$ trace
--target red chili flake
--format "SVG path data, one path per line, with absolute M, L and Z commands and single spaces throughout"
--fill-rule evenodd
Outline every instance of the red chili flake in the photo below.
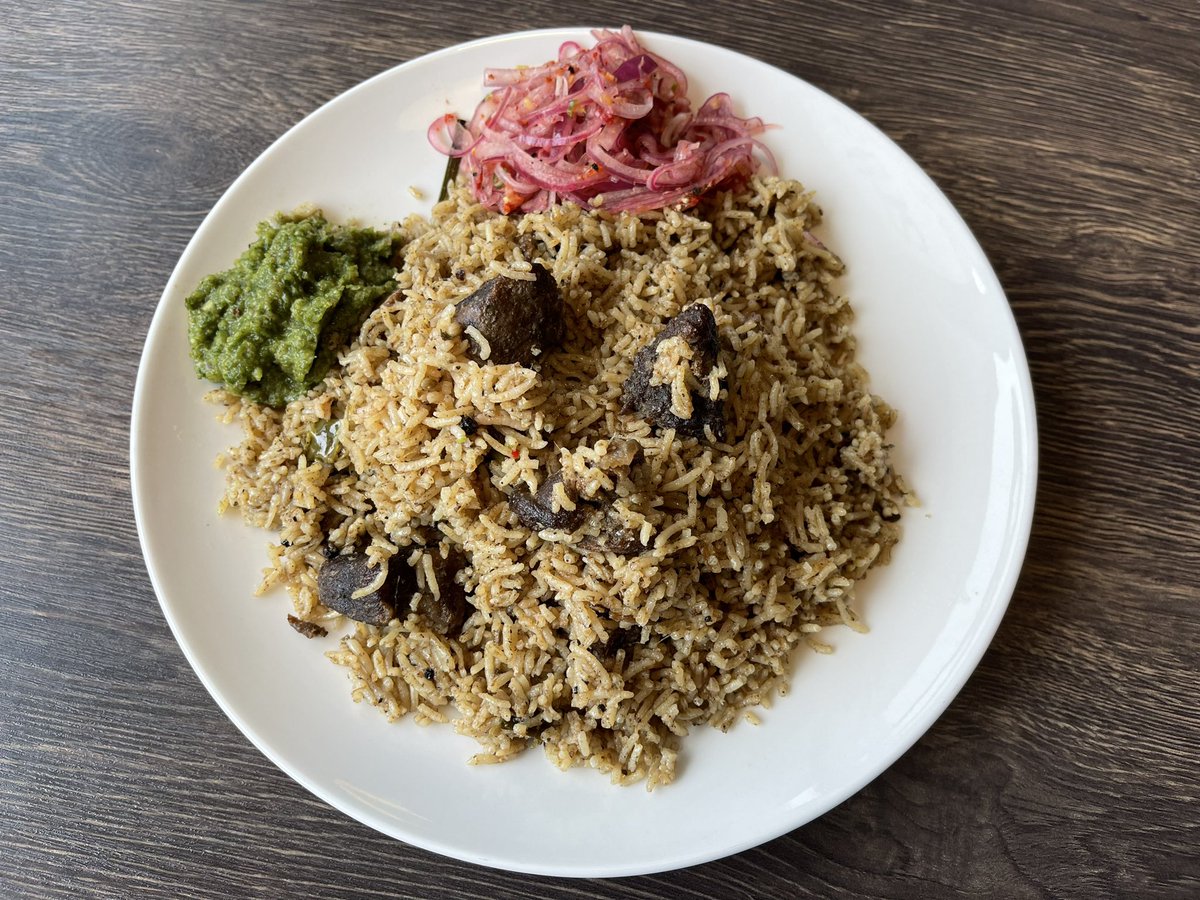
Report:
M 511 454 L 512 458 L 515 460 L 519 459 L 520 453 L 519 449 L 514 449 Z

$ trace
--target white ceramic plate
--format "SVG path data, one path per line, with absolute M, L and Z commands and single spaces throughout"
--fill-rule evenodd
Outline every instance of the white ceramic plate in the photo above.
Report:
M 285 624 L 287 596 L 252 597 L 271 537 L 215 512 L 223 481 L 213 457 L 239 439 L 235 429 L 217 424 L 188 358 L 183 299 L 204 274 L 228 267 L 251 239 L 256 221 L 309 201 L 333 216 L 383 223 L 431 206 L 445 163 L 426 143 L 426 125 L 447 110 L 469 112 L 480 97 L 483 68 L 545 61 L 565 38 L 586 39 L 583 30 L 553 30 L 495 37 L 443 50 L 374 77 L 313 113 L 277 141 L 231 186 L 196 232 L 168 283 L 150 328 L 135 391 L 131 441 L 132 488 L 140 540 L 162 609 L 189 662 L 227 715 L 258 748 L 298 782 L 337 808 L 386 834 L 449 856 L 510 870 L 572 876 L 624 876 L 688 866 L 746 849 L 803 825 L 859 790 L 911 746 L 953 699 L 984 653 L 1013 591 L 1029 533 L 1036 477 L 1034 408 L 1025 357 L 1005 296 L 983 253 L 944 195 L 898 147 L 851 109 L 789 74 L 728 50 L 665 35 L 642 34 L 647 46 L 683 66 L 696 103 L 717 89 L 730 92 L 740 110 L 780 125 L 767 137 L 784 173 L 815 189 L 828 219 L 821 236 L 849 265 L 843 284 L 857 311 L 860 352 L 876 390 L 902 413 L 894 435 L 897 462 L 924 503 L 905 517 L 905 534 L 891 565 L 872 574 L 860 596 L 871 634 L 831 633 L 835 655 L 801 654 L 790 695 L 762 714 L 762 725 L 741 724 L 727 735 L 708 728 L 686 739 L 677 782 L 651 794 L 638 787 L 618 788 L 590 769 L 560 773 L 537 749 L 501 766 L 468 767 L 475 743 L 448 728 L 387 723 L 375 709 L 350 702 L 347 676 L 322 656 L 328 644 L 303 640 Z

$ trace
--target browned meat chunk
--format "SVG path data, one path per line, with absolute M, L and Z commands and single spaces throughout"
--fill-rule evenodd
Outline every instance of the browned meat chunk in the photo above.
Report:
M 452 548 L 445 558 L 437 550 L 433 552 L 435 575 L 438 587 L 438 597 L 430 591 L 422 595 L 420 608 L 431 629 L 446 637 L 459 637 L 468 612 L 465 588 L 456 578 L 460 570 L 465 567 L 466 561 L 462 553 Z
M 353 553 L 328 559 L 318 572 L 318 595 L 322 604 L 354 620 L 374 625 L 384 625 L 405 609 L 416 585 L 415 573 L 398 555 L 388 561 L 388 572 L 382 584 L 361 596 L 353 596 L 375 582 L 379 574 L 379 567 L 371 567 L 366 553 Z
M 328 632 L 325 628 L 320 625 L 302 620 L 293 615 L 287 614 L 287 620 L 290 626 L 299 633 L 309 639 L 326 636 Z
M 660 346 L 669 339 L 679 337 L 691 348 L 690 368 L 695 378 L 704 381 L 716 365 L 720 347 L 715 320 L 711 311 L 701 304 L 692 304 L 668 321 L 656 338 L 636 355 L 633 372 L 623 385 L 623 407 L 626 412 L 634 411 L 654 425 L 675 430 L 685 436 L 704 437 L 706 425 L 717 440 L 725 440 L 724 401 L 711 399 L 706 391 L 689 391 L 692 405 L 692 415 L 684 419 L 672 411 L 672 385 L 652 383 Z
M 509 497 L 509 504 L 523 525 L 535 531 L 551 528 L 570 531 L 577 527 L 583 519 L 584 509 L 580 504 L 573 510 L 560 509 L 554 512 L 553 505 L 554 486 L 564 483 L 561 471 L 543 481 L 535 494 L 531 496 L 526 492 L 515 493 Z M 574 501 L 576 494 L 564 485 L 570 498 Z
M 533 266 L 536 281 L 519 280 L 503 276 L 492 278 L 458 304 L 455 313 L 456 321 L 465 329 L 473 328 L 487 344 L 486 349 L 471 331 L 466 331 L 472 356 L 476 361 L 496 364 L 517 363 L 530 367 L 535 359 L 534 349 L 543 353 L 560 345 L 565 337 L 565 324 L 563 302 L 553 275 L 541 264 Z

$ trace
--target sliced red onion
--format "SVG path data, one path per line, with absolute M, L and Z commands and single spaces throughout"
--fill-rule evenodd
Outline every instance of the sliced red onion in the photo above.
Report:
M 573 146 L 582 140 L 585 141 L 602 130 L 603 123 L 596 121 L 579 131 L 544 137 L 532 134 L 516 134 L 513 139 L 518 145 L 527 147 L 550 148 L 566 147 Z
M 509 69 L 491 68 L 486 68 L 484 74 L 484 84 L 492 87 L 518 84 L 526 78 L 526 71 L 516 68 Z
M 480 137 L 473 137 L 468 129 L 464 128 L 453 113 L 448 113 L 436 120 L 431 125 L 427 134 L 430 143 L 440 152 L 447 156 L 454 157 L 460 157 L 471 151 L 479 143 Z
M 621 161 L 609 153 L 600 146 L 599 135 L 589 139 L 586 145 L 588 154 L 591 158 L 611 173 L 618 175 L 634 183 L 645 184 L 650 174 L 649 170 L 636 168 Z
M 658 68 L 658 63 L 653 57 L 646 53 L 642 53 L 626 60 L 617 67 L 613 74 L 618 84 L 634 79 L 639 79 L 649 74 Z
M 643 100 L 630 100 L 618 98 L 614 98 L 612 105 L 612 112 L 618 117 L 629 120 L 641 119 L 653 109 L 654 97 L 649 91 L 645 91 Z
M 646 182 L 647 188 L 651 190 L 664 190 L 692 184 L 703 170 L 704 159 L 698 155 L 694 155 L 675 162 L 664 165 L 654 170 Z

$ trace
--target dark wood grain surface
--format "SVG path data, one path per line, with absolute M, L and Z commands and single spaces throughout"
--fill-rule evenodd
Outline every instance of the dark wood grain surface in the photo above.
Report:
M 1198 426 L 1200 422 L 1200 14 L 1195 2 L 777 3 L 566 5 L 541 1 L 499 5 L 235 2 L 0 3 L 0 493 L 0 897 L 900 897 L 1200 896 L 1200 643 Z M 187 665 L 157 606 L 138 547 L 129 497 L 128 422 L 138 358 L 159 293 L 191 234 L 232 179 L 294 121 L 366 76 L 450 43 L 531 26 L 621 22 L 721 43 L 792 72 L 851 104 L 899 142 L 939 183 L 976 233 L 1006 288 L 1030 357 L 1041 426 L 1041 491 L 1027 562 L 1009 612 L 981 666 L 951 708 L 910 752 L 867 788 L 821 819 L 754 850 L 684 872 L 611 881 L 572 881 L 512 875 L 438 857 L 374 833 L 312 797 L 263 758 L 221 713 Z

